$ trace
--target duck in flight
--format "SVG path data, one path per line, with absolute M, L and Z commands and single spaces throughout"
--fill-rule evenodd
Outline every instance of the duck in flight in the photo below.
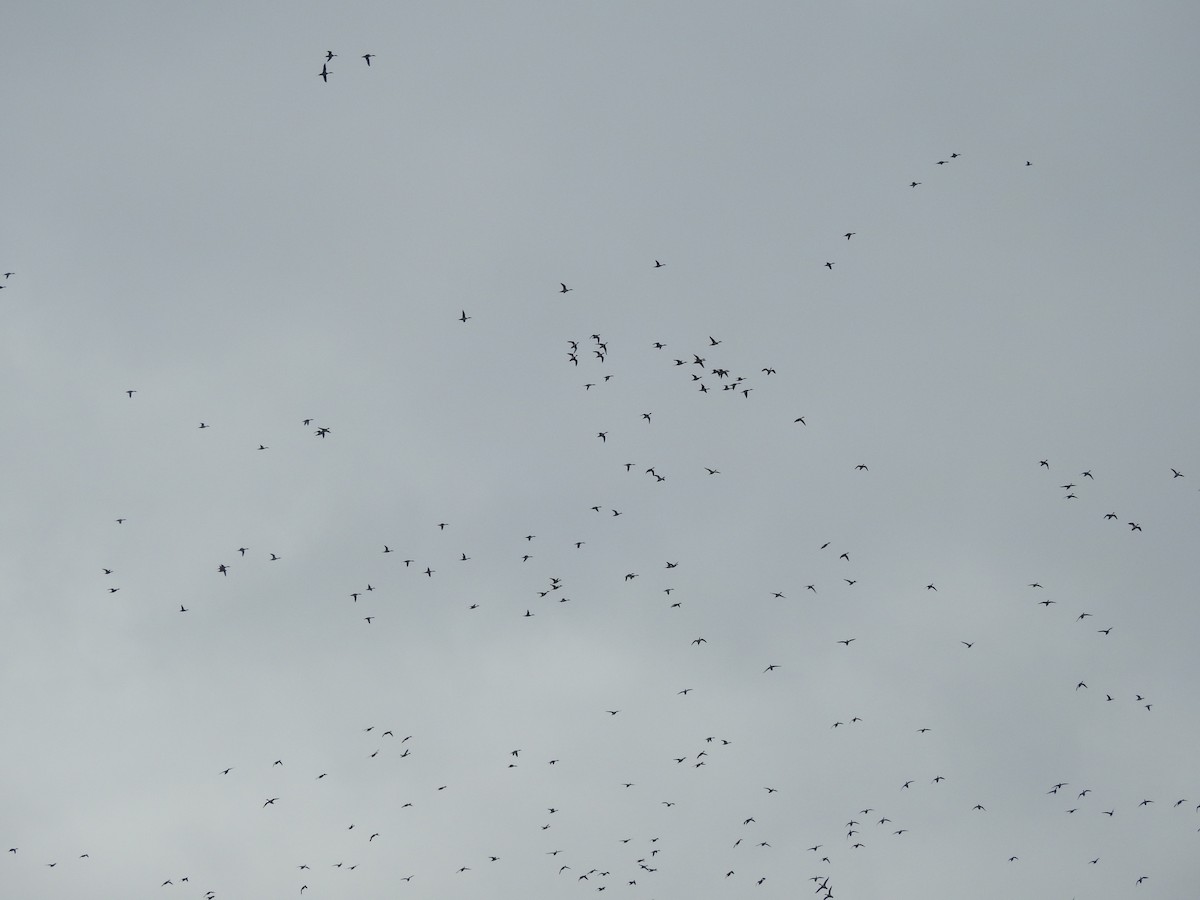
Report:
M 328 70 L 326 65 L 323 65 L 322 70 L 318 74 L 323 80 L 323 82 L 327 83 L 328 75 L 333 73 L 329 70 Z
M 561 289 L 559 293 L 566 293 L 574 289 L 568 288 L 565 284 L 560 282 Z

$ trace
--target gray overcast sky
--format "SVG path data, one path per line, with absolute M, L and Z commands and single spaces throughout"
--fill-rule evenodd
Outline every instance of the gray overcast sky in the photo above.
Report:
M 677 897 L 842 898 L 1187 898 L 1200 882 L 1197 524 L 1200 476 L 1195 304 L 1197 7 L 1187 3 L 443 3 L 11 3 L 3 27 L 4 199 L 0 238 L 4 492 L 0 512 L 0 851 L 4 897 L 204 898 L 380 898 Z

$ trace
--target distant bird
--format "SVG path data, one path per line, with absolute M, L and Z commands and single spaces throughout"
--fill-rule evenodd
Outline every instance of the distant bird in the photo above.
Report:
M 275 798 L 271 798 L 265 801 L 263 805 L 264 808 L 269 805 L 272 805 L 280 798 L 276 797 Z
M 833 262 L 827 262 L 823 265 L 832 271 L 834 264 Z
M 565 293 L 574 289 L 568 288 L 564 283 L 560 283 L 561 288 L 560 293 Z
M 326 51 L 326 61 L 330 61 L 338 55 L 330 51 Z
M 917 186 L 921 185 L 922 183 L 913 181 L 910 185 L 911 188 L 915 188 Z
M 1131 526 L 1131 531 L 1141 531 L 1142 529 L 1139 524 L 1132 522 L 1126 523 Z
M 960 641 L 960 643 L 964 644 L 968 649 L 972 648 L 974 642 Z
M 845 645 L 848 647 L 850 643 L 856 640 L 856 638 L 850 638 L 852 639 L 839 640 L 836 642 Z
M 1173 474 L 1173 478 L 1184 477 L 1183 473 L 1182 473 L 1175 469 L 1171 468 Z
M 327 66 L 323 65 L 321 72 L 318 73 L 319 77 L 322 77 L 323 82 L 327 83 L 328 75 L 333 74 L 330 70 L 327 69 Z
M 189 611 L 187 608 L 185 608 L 181 603 L 179 611 L 182 613 Z
M 459 319 L 460 322 L 464 323 L 473 317 L 466 315 L 465 310 L 462 310 Z
M 806 425 L 806 423 L 804 417 L 799 417 L 794 420 L 794 423 L 799 423 L 805 425 Z
M 844 234 L 844 236 L 848 241 L 851 237 L 856 235 L 857 234 L 853 232 L 849 232 Z
M 127 390 L 126 392 L 128 396 L 128 397 L 132 398 L 133 394 L 137 392 L 136 390 Z
M 371 53 L 364 53 L 361 58 L 365 60 L 368 67 L 371 65 L 371 59 L 376 55 Z

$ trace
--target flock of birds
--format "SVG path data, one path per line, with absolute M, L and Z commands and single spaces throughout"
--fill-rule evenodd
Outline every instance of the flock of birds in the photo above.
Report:
M 825 832 L 798 843 L 794 829 L 785 826 L 786 805 L 803 802 L 774 784 L 762 784 L 742 800 L 749 814 L 719 825 L 730 837 L 723 858 L 708 861 L 723 890 L 745 896 L 784 877 L 788 897 L 807 883 L 806 895 L 830 900 L 837 895 L 838 876 L 881 842 L 909 840 L 918 827 L 906 818 L 905 798 L 923 791 L 948 793 L 961 816 L 986 816 L 996 796 L 964 795 L 942 770 L 896 782 L 890 794 L 831 814 Z M 650 898 L 680 849 L 669 833 L 640 827 L 653 816 L 649 807 L 691 806 L 690 816 L 702 816 L 704 788 L 695 786 L 691 798 L 649 796 L 625 833 L 613 834 L 603 853 L 570 840 L 570 826 L 556 828 L 568 803 L 546 805 L 531 792 L 526 812 L 537 818 L 523 865 L 540 865 L 561 882 L 560 896 L 584 890 Z M 635 591 L 642 582 L 654 582 L 645 594 L 678 620 L 660 625 L 659 638 L 695 654 L 706 654 L 721 636 L 695 632 L 684 608 L 688 600 L 667 580 L 613 561 L 603 589 L 539 569 L 539 550 L 548 540 L 581 555 L 603 547 L 605 538 L 590 525 L 584 535 L 512 534 L 509 560 L 533 575 L 521 577 L 521 601 L 505 603 L 501 615 L 525 619 L 562 614 L 619 585 Z M 426 525 L 439 544 L 422 555 L 385 536 L 372 551 L 391 566 L 383 578 L 345 586 L 346 611 L 377 633 L 398 616 L 392 597 L 453 567 L 487 563 L 487 549 L 458 546 L 453 522 L 439 521 Z M 744 368 L 726 357 L 726 340 L 712 335 L 691 345 L 646 336 L 647 362 L 688 390 L 752 403 L 777 372 L 774 360 Z M 284 757 L 211 762 L 215 791 L 241 781 L 244 802 L 262 816 L 284 815 L 302 805 L 298 783 L 283 789 Z M 297 859 L 293 869 L 295 895 L 354 896 L 344 883 L 332 886 L 314 870 L 352 872 L 375 863 L 365 855 L 390 846 L 387 831 L 354 821 L 330 825 L 359 839 L 360 859 Z M 749 590 L 766 602 L 853 591 L 863 577 L 854 568 L 861 549 L 838 546 L 831 539 L 811 549 L 822 561 L 823 577 L 787 585 L 759 584 Z M 1045 786 L 1045 796 L 1067 800 L 1066 816 L 1112 818 L 1156 807 L 1200 814 L 1200 796 L 1146 797 L 1124 810 L 1099 787 L 1057 780 Z M 651 762 L 650 770 L 730 771 L 742 737 L 700 733 L 690 744 Z M 610 340 L 600 333 L 567 337 L 562 359 L 568 378 L 585 371 L 581 389 L 595 397 L 612 380 Z M 626 460 L 621 434 L 605 425 L 593 432 L 610 468 L 651 485 L 723 476 L 717 464 L 685 472 Z M 401 766 L 423 752 L 423 736 L 366 723 L 360 731 L 362 760 L 387 760 Z M 242 570 L 259 562 L 287 566 L 286 547 L 257 548 L 231 541 L 226 558 L 212 560 L 212 573 L 234 583 Z M 1156 704 L 1139 690 L 1100 685 L 1090 676 L 1074 682 L 1073 693 L 1094 695 L 1098 703 L 1130 703 L 1153 715 Z M 521 747 L 495 750 L 496 771 L 531 765 L 557 773 L 570 761 L 554 754 L 536 758 Z M 463 858 L 452 873 L 465 879 L 513 863 L 508 852 Z M 831 653 L 863 653 L 869 640 L 843 632 L 820 637 Z M 429 785 L 424 796 L 378 800 L 399 810 L 416 809 L 454 786 L 448 781 Z M 1100 482 L 1089 468 L 1056 483 L 1068 501 Z M 440 875 L 418 865 L 396 878 L 397 897 Z M 1030 605 L 1048 611 L 1059 604 L 1036 579 L 1022 584 Z M 760 678 L 785 678 L 791 662 L 765 659 L 746 664 Z M 840 734 L 867 727 L 863 715 L 847 714 L 822 724 L 822 731 Z M 595 520 L 619 520 L 627 511 L 602 502 L 578 512 Z M 102 591 L 110 596 L 122 591 L 121 573 L 115 565 L 101 565 Z M 297 424 L 331 446 L 337 445 L 333 428 L 306 417 Z M 335 771 L 308 771 L 299 776 L 310 786 L 334 789 Z M 768 874 L 763 861 L 767 853 L 788 855 L 790 875 Z M 655 409 L 628 410 L 631 427 L 656 428 Z M 51 870 L 68 864 L 49 848 L 37 847 L 35 863 Z M 1105 522 L 1125 523 L 1132 535 L 1143 531 L 1140 516 L 1104 513 Z M 162 873 L 160 888 L 192 888 L 192 875 Z M 778 417 L 782 427 L 808 429 L 806 414 L 796 409 Z M 1070 611 L 1060 624 L 1090 626 L 1096 615 L 1086 609 Z M 976 635 L 963 635 L 955 645 L 964 654 L 986 654 Z M 1090 639 L 1110 640 L 1117 625 L 1097 622 Z M 657 573 L 672 576 L 689 562 L 665 558 Z M 610 784 L 612 792 L 636 794 L 643 785 L 633 780 Z M 696 686 L 672 685 L 669 692 L 691 703 Z M 619 706 L 594 711 L 599 720 L 617 720 L 625 710 Z M 327 83 L 336 53 L 327 50 L 319 77 Z M 462 614 L 483 615 L 482 600 L 463 601 Z M 1080 867 L 1103 867 L 1105 852 L 1078 860 Z M 135 540 L 137 524 L 122 514 L 113 518 Z M 1134 888 L 1152 882 L 1152 872 L 1138 872 L 1127 884 Z M 910 590 L 939 593 L 938 580 L 910 585 Z M 924 722 L 912 722 L 910 733 L 921 737 L 936 730 Z M 177 606 L 191 621 L 206 614 L 193 604 Z M 482 323 L 461 307 L 455 319 L 463 326 Z M 868 462 L 850 462 L 847 470 L 870 478 Z M 8 856 L 20 858 L 32 852 L 17 843 L 5 847 Z M 207 888 L 200 895 L 209 900 L 239 893 Z M 1030 460 L 1030 470 L 1051 472 L 1049 459 Z M 1018 865 L 1022 854 L 1005 852 L 997 856 L 1007 864 Z M 139 388 L 126 388 L 124 398 L 135 403 L 142 399 Z M 267 453 L 270 444 L 247 440 L 246 448 Z M 1185 479 L 1184 472 L 1172 467 L 1163 479 Z M 576 287 L 558 281 L 558 295 L 573 293 Z M 90 852 L 72 853 L 76 864 L 91 860 Z M 942 167 L 961 157 L 956 151 L 935 164 Z M 220 426 L 205 418 L 197 428 L 206 431 Z M 837 237 L 849 242 L 859 234 L 848 230 Z M 662 271 L 668 264 L 656 258 L 650 268 Z M 758 825 L 758 818 L 775 823 L 772 831 Z M 206 872 L 206 883 L 218 879 L 217 872 Z M 360 55 L 369 68 L 374 53 Z M 836 259 L 822 263 L 832 272 Z
M 331 50 L 327 50 L 324 56 L 324 60 L 321 70 L 316 74 L 321 78 L 324 83 L 328 83 L 328 77 L 334 73 L 328 67 L 329 63 L 339 55 Z M 367 66 L 371 67 L 371 60 L 377 55 L 372 53 L 368 52 L 360 55 L 360 58 L 364 60 Z

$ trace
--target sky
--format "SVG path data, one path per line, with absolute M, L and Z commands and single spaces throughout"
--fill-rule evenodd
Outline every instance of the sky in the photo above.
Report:
M 0 895 L 33 898 L 389 898 L 670 897 L 1181 898 L 1200 884 L 1200 722 L 1196 543 L 1200 474 L 1193 263 L 1200 190 L 1194 171 L 1197 7 L 1183 3 L 461 3 L 50 3 L 12 4 L 2 33 L 5 197 L 0 222 L 0 395 L 5 417 L 0 535 Z

